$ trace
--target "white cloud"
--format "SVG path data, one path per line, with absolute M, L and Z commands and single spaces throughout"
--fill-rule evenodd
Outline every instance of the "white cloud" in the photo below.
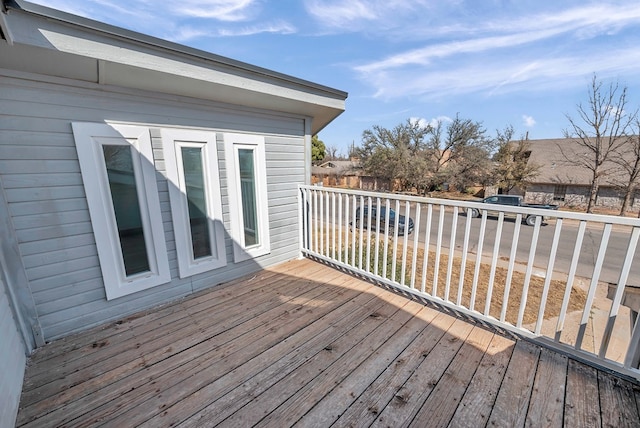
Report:
M 547 38 L 557 34 L 556 32 L 546 31 L 536 33 L 526 33 L 507 36 L 492 37 L 477 39 L 472 39 L 460 42 L 450 42 L 409 51 L 396 55 L 390 57 L 386 59 L 357 67 L 357 71 L 368 72 L 380 70 L 386 70 L 411 65 L 429 65 L 433 60 L 463 54 L 476 53 L 500 48 L 513 47 Z
M 462 60 L 455 64 L 441 68 L 425 68 L 413 67 L 371 72 L 359 72 L 364 81 L 375 88 L 375 97 L 386 99 L 421 96 L 429 98 L 442 98 L 459 94 L 483 92 L 487 95 L 512 92 L 516 90 L 535 91 L 544 89 L 573 87 L 585 84 L 584 80 L 575 77 L 591 76 L 594 72 L 601 78 L 640 72 L 640 51 L 634 48 L 602 51 L 590 56 L 585 53 L 577 52 L 576 56 L 539 59 L 526 63 L 518 57 L 496 59 L 492 65 L 490 61 Z
M 418 117 L 411 117 L 410 116 L 409 121 L 411 124 L 416 124 L 422 128 L 425 128 L 430 126 L 430 122 L 427 119 Z
M 193 18 L 212 18 L 217 20 L 234 22 L 247 20 L 254 16 L 255 12 L 254 6 L 256 2 L 255 0 L 183 0 L 178 2 L 171 2 L 170 7 L 171 11 L 176 14 Z
M 262 24 L 231 30 L 220 30 L 217 35 L 224 36 L 249 36 L 257 34 L 265 33 L 288 34 L 292 34 L 297 32 L 296 27 L 286 22 L 280 21 L 282 22 L 268 23 Z
M 436 127 L 441 123 L 448 123 L 453 122 L 453 119 L 447 116 L 437 116 L 439 117 L 432 118 L 429 122 L 430 125 L 435 128 Z
M 420 127 L 424 128 L 429 127 L 436 128 L 439 124 L 444 123 L 449 123 L 453 121 L 450 117 L 442 115 L 432 118 L 433 119 L 428 119 L 420 117 L 409 117 L 409 121 L 413 124 L 417 123 Z
M 182 26 L 168 36 L 170 40 L 181 43 L 185 43 L 191 40 L 207 37 L 209 38 L 228 37 L 240 37 L 249 36 L 266 33 L 279 34 L 292 34 L 297 32 L 296 27 L 286 22 L 276 22 L 274 23 L 267 23 L 230 29 L 220 29 L 212 31 L 209 27 L 204 28 L 189 26 Z
M 374 5 L 367 1 L 359 0 L 352 0 L 347 2 L 341 1 L 307 0 L 305 5 L 309 13 L 325 25 L 332 27 L 345 27 L 354 22 L 359 21 L 372 21 L 378 19 L 378 15 L 374 9 Z
M 397 25 L 400 17 L 405 17 L 413 11 L 424 11 L 430 8 L 428 0 L 351 0 L 347 1 L 341 0 L 305 0 L 305 7 L 308 13 L 322 25 L 328 27 L 342 31 L 351 32 L 365 30 L 378 31 L 384 28 L 392 28 Z M 415 19 L 415 15 L 409 17 Z
M 531 116 L 527 115 L 522 115 L 523 123 L 525 127 L 532 127 L 536 124 L 536 120 Z
M 435 98 L 451 95 L 482 92 L 487 95 L 525 90 L 571 87 L 584 83 L 579 77 L 595 74 L 603 78 L 630 75 L 640 73 L 640 53 L 637 48 L 637 36 L 627 36 L 628 41 L 611 44 L 610 33 L 624 31 L 628 34 L 636 34 L 640 25 L 640 2 L 626 5 L 589 5 L 556 12 L 502 20 L 478 20 L 478 29 L 483 35 L 479 37 L 463 31 L 464 26 L 457 23 L 429 29 L 437 33 L 444 28 L 452 33 L 442 41 L 427 44 L 423 47 L 399 52 L 380 59 L 361 63 L 352 68 L 364 83 L 374 87 L 376 97 L 390 99 L 412 96 Z
M 614 29 L 619 29 L 623 26 L 640 24 L 640 4 L 622 8 L 615 8 L 608 5 L 587 7 L 569 10 L 559 14 L 531 16 L 524 20 L 516 20 L 516 22 L 479 24 L 486 31 L 491 31 L 494 35 L 489 36 L 429 45 L 423 48 L 410 50 L 376 61 L 356 67 L 358 71 L 368 72 L 412 65 L 428 65 L 438 59 L 464 54 L 485 52 L 518 47 L 536 42 L 546 41 L 558 36 L 575 33 L 583 37 L 588 33 L 593 37 L 597 34 L 607 34 Z M 458 27 L 457 32 L 465 35 L 469 33 Z M 507 32 L 512 34 L 500 34 Z

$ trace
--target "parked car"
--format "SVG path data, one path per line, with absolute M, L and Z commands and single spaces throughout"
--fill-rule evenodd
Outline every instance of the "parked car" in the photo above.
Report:
M 542 209 L 557 210 L 559 205 L 541 204 L 528 204 L 524 202 L 522 196 L 514 195 L 498 195 L 485 198 L 479 202 L 487 204 L 523 207 Z M 534 226 L 537 215 L 533 214 L 529 214 L 527 215 L 523 215 L 523 219 L 527 225 Z M 480 210 L 472 207 L 472 217 L 478 217 L 481 215 Z M 500 211 L 499 209 L 489 211 L 496 213 Z M 546 217 L 542 217 L 542 222 L 546 221 Z M 515 214 L 513 214 L 514 218 Z
M 355 228 L 360 228 L 361 226 L 368 227 L 369 209 L 366 205 L 365 207 L 358 207 L 356 210 Z M 411 234 L 414 229 L 414 223 L 413 219 L 409 217 L 407 222 L 405 215 L 398 215 L 398 234 L 403 236 L 406 226 L 408 223 L 407 234 Z M 393 236 L 397 213 L 392 209 L 390 209 L 388 222 L 389 226 L 389 234 Z M 387 223 L 386 214 L 386 207 L 380 207 L 380 231 L 384 231 Z M 378 207 L 372 207 L 371 212 L 371 227 L 375 228 L 377 223 L 378 211 Z

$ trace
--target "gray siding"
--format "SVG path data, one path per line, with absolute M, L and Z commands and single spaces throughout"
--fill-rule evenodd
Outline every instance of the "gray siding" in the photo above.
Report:
M 25 346 L 20 336 L 7 295 L 6 286 L 3 281 L 4 275 L 0 263 L 0 361 L 2 361 L 2 370 L 0 370 L 0 427 L 7 427 L 14 426 L 21 392 L 26 361 L 25 352 Z
M 304 118 L 257 111 L 185 98 L 118 89 L 30 75 L 28 80 L 15 73 L 0 70 L 0 172 L 6 191 L 8 204 L 40 323 L 46 340 L 57 338 L 174 299 L 252 271 L 296 257 L 298 253 L 298 218 L 296 197 L 297 183 L 304 183 Z M 224 149 L 221 132 L 249 132 L 265 135 L 270 218 L 271 254 L 234 265 L 231 239 L 226 235 L 227 267 L 179 280 L 167 183 L 164 174 L 164 160 L 159 130 L 162 125 L 209 129 L 218 132 L 218 153 L 225 230 L 229 230 L 229 216 Z M 154 152 L 163 221 L 173 282 L 107 302 L 71 127 L 73 121 L 103 122 L 112 121 L 142 124 L 150 127 Z

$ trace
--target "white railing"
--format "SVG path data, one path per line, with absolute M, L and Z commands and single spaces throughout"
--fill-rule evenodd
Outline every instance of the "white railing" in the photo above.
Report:
M 637 288 L 640 295 L 640 261 L 636 251 L 640 230 L 640 220 L 542 209 L 489 205 L 476 202 L 438 199 L 347 190 L 313 186 L 300 186 L 301 250 L 303 254 L 325 260 L 376 280 L 535 340 L 561 351 L 639 379 L 640 328 L 633 311 L 622 303 L 631 303 L 630 292 Z M 533 215 L 531 227 L 523 220 Z

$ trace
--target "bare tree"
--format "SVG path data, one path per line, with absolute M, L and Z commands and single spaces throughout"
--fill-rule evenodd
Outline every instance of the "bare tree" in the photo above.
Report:
M 334 145 L 327 145 L 325 148 L 325 156 L 324 161 L 334 160 L 338 160 L 341 158 L 338 154 L 339 148 Z
M 627 139 L 628 130 L 634 118 L 625 111 L 627 103 L 627 87 L 622 87 L 616 82 L 604 87 L 594 74 L 588 92 L 588 100 L 586 105 L 579 103 L 577 107 L 578 117 L 575 119 L 566 113 L 566 117 L 570 124 L 569 128 L 563 131 L 565 138 L 570 139 L 580 148 L 576 151 L 570 150 L 559 145 L 559 149 L 568 164 L 574 165 L 589 170 L 591 175 L 591 180 L 587 210 L 588 214 L 593 211 L 601 182 L 610 172 L 612 163 L 608 162 L 615 154 L 620 152 Z
M 463 189 L 467 185 L 480 177 L 484 177 L 490 168 L 489 158 L 494 146 L 494 141 L 486 136 L 486 131 L 480 122 L 475 122 L 469 119 L 464 119 L 456 115 L 455 119 L 446 125 L 446 130 L 443 122 L 439 122 L 432 131 L 427 150 L 429 157 L 428 165 L 431 169 L 431 187 L 436 188 L 447 182 Z
M 614 163 L 618 165 L 624 173 L 624 179 L 614 182 L 623 195 L 623 199 L 620 212 L 620 216 L 624 216 L 631 205 L 631 200 L 636 190 L 640 185 L 640 121 L 637 116 L 636 110 L 634 125 L 632 125 L 633 135 L 627 138 L 626 143 L 623 147 L 624 151 L 614 158 Z
M 495 165 L 494 176 L 497 183 L 507 194 L 516 186 L 524 188 L 530 180 L 539 174 L 541 165 L 531 163 L 529 159 L 531 152 L 528 136 L 526 136 L 517 141 L 513 141 L 514 129 L 510 124 L 502 131 L 497 131 L 498 150 L 494 156 Z

